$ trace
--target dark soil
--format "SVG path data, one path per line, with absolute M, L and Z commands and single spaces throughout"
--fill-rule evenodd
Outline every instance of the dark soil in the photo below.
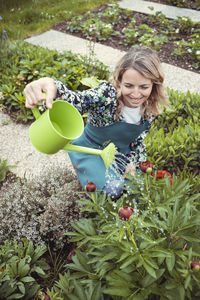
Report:
M 194 62 L 189 55 L 185 54 L 182 56 L 175 57 L 171 55 L 175 47 L 173 43 L 175 37 L 171 37 L 170 42 L 165 43 L 158 52 L 160 58 L 162 62 L 170 64 L 193 72 L 200 73 L 200 68 L 197 69 L 193 66 Z M 126 51 L 131 47 L 121 44 L 125 39 L 122 33 L 123 28 L 127 27 L 127 20 L 121 19 L 121 23 L 114 26 L 114 31 L 118 31 L 122 34 L 119 36 L 114 35 L 109 39 L 105 41 L 96 41 L 99 43 L 115 48 L 119 50 Z M 142 24 L 146 24 L 151 28 L 155 29 L 158 34 L 160 33 L 160 24 L 156 24 L 149 21 L 149 15 L 144 14 L 136 12 L 133 12 L 132 17 L 136 18 L 136 27 Z M 54 24 L 53 29 L 69 34 L 72 34 L 71 32 L 66 30 L 67 20 L 63 22 L 55 25 Z M 188 36 L 185 34 L 180 34 L 176 35 L 176 40 L 183 40 L 181 39 L 187 40 Z M 103 5 L 93 11 L 94 13 L 103 12 L 108 5 Z M 73 36 L 84 38 L 82 32 L 73 32 Z
M 195 4 L 195 0 L 186 0 L 185 3 L 180 4 L 178 7 L 192 9 L 199 10 L 200 8 L 200 6 L 198 6 Z M 166 0 L 144 0 L 148 2 L 152 2 L 164 4 L 172 6 L 176 6 L 178 5 L 174 5 L 172 2 L 174 1 Z

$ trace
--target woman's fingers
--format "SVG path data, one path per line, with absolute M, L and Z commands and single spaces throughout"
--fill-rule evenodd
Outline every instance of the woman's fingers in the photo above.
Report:
M 25 106 L 28 108 L 32 108 L 36 106 L 38 102 L 43 101 L 41 100 L 46 100 L 46 104 L 47 108 L 51 108 L 53 100 L 56 96 L 57 92 L 57 88 L 55 84 L 53 79 L 46 77 L 44 77 L 30 83 L 25 87 L 24 92 L 26 99 L 26 101 Z M 46 94 L 45 96 L 43 93 L 44 91 Z

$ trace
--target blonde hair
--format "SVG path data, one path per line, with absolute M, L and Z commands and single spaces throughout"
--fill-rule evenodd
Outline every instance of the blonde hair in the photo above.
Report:
M 150 95 L 147 101 L 143 105 L 141 113 L 143 116 L 144 114 L 146 118 L 150 118 L 152 115 L 155 116 L 159 115 L 162 111 L 161 105 L 166 106 L 168 101 L 167 94 L 165 89 L 163 85 L 164 80 L 164 76 L 160 60 L 156 52 L 150 48 L 137 46 L 128 51 L 120 60 L 117 64 L 114 71 L 110 81 L 116 89 L 117 93 L 117 106 L 116 119 L 119 115 L 121 113 L 124 106 L 120 85 L 124 72 L 132 67 L 146 78 L 151 80 L 153 84 L 152 90 Z

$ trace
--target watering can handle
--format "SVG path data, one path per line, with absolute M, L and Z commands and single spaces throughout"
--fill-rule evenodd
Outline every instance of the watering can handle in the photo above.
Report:
M 34 108 L 33 107 L 32 112 L 36 120 L 39 119 L 39 118 L 41 115 L 38 108 Z
M 36 107 L 32 109 L 32 112 L 36 120 L 39 119 L 39 118 L 41 115 L 39 110 L 38 107 Z M 43 105 L 43 101 L 41 101 L 36 104 L 38 105 Z M 46 100 L 46 94 L 47 93 L 43 92 L 44 97 Z

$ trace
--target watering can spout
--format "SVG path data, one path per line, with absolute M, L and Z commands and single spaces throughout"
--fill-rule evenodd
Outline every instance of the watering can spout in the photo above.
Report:
M 110 166 L 114 159 L 116 151 L 116 148 L 114 144 L 112 143 L 110 143 L 107 147 L 102 150 L 86 147 L 75 145 L 68 143 L 69 144 L 65 145 L 63 149 L 68 151 L 72 151 L 85 153 L 89 154 L 100 155 L 103 160 L 106 167 L 107 168 Z

